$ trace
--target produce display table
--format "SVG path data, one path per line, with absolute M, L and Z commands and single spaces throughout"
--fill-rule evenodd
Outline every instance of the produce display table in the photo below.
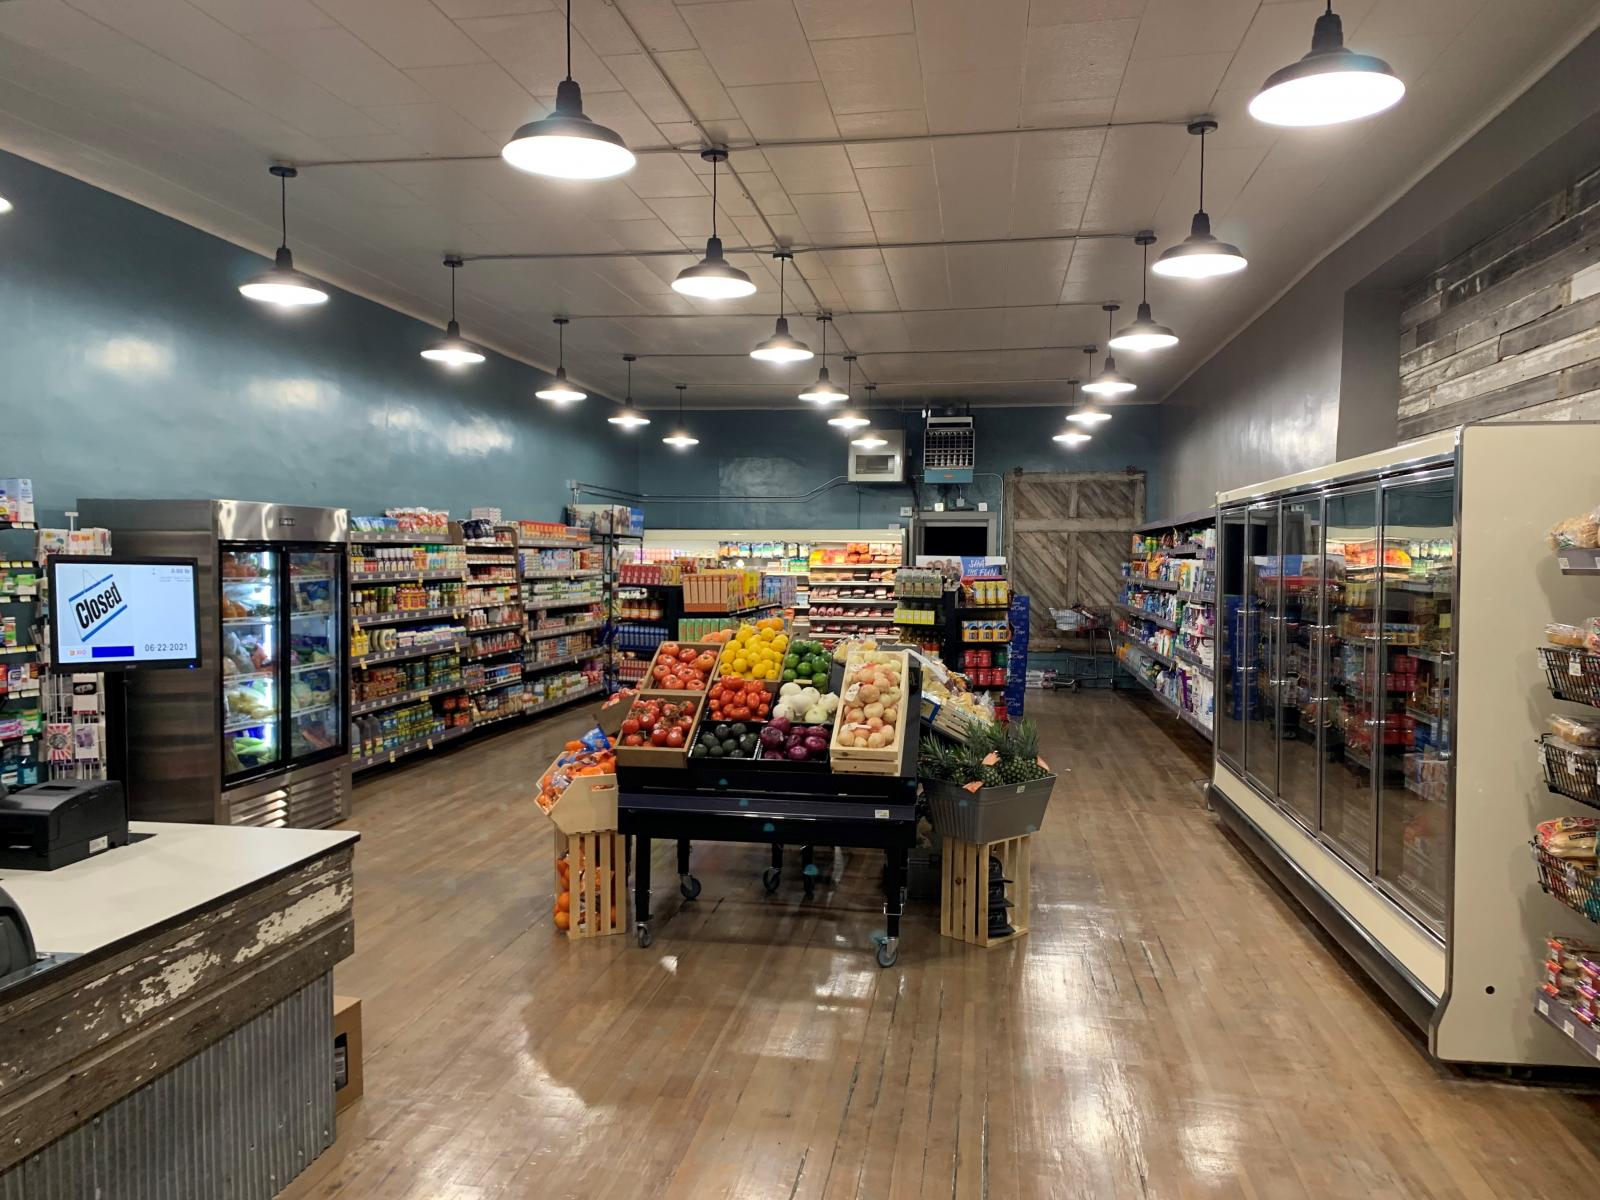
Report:
M 910 851 L 915 843 L 919 721 L 906 721 L 899 774 L 887 775 L 835 773 L 824 764 L 786 764 L 729 759 L 690 759 L 685 767 L 618 767 L 618 829 L 638 839 L 635 857 L 635 932 L 640 947 L 651 944 L 650 875 L 651 839 L 664 838 L 678 841 L 680 887 L 686 899 L 693 899 L 701 889 L 689 870 L 690 848 L 694 840 L 804 846 L 825 845 L 884 850 L 885 939 L 877 946 L 877 962 L 886 967 L 896 962 Z M 776 887 L 774 869 L 768 869 L 769 891 Z

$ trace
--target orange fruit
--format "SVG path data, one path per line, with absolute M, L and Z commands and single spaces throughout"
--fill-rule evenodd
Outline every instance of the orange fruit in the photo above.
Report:
M 567 913 L 570 909 L 570 891 L 564 891 L 556 898 L 556 909 L 557 913 Z
M 560 930 L 568 930 L 570 927 L 570 914 L 564 911 L 556 911 L 554 915 L 555 926 Z

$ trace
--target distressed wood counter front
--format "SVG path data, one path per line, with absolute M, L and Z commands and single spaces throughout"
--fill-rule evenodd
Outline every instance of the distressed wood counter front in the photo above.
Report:
M 331 1037 L 318 1047 L 331 1016 L 320 1012 L 334 963 L 353 951 L 353 833 L 135 822 L 140 841 L 51 873 L 7 872 L 1 881 L 30 922 L 39 951 L 77 956 L 0 989 L 0 1196 L 46 1194 L 26 1177 L 31 1164 L 42 1176 L 61 1165 L 44 1161 L 63 1139 L 76 1138 L 74 1160 L 119 1161 L 128 1171 L 159 1148 L 137 1139 L 159 1141 L 161 1171 L 174 1150 L 228 1181 L 229 1195 L 272 1194 L 332 1140 L 332 1072 L 317 1080 L 316 1064 L 332 1059 Z M 196 1129 L 140 1129 L 142 1122 L 98 1119 L 125 1102 L 201 1107 L 185 1093 L 181 1066 L 214 1049 L 207 1103 L 263 1104 L 262 1089 L 277 1090 L 275 1105 L 308 1111 L 324 1129 L 305 1129 L 254 1189 L 243 1178 L 272 1151 L 252 1134 L 248 1163 L 215 1166 L 227 1149 L 205 1141 L 240 1137 L 221 1120 Z M 299 1056 L 293 1071 L 276 1066 L 266 1075 L 245 1060 L 265 1045 L 274 1055 L 290 1046 Z M 182 1195 L 201 1180 L 190 1175 L 166 1188 L 145 1185 L 138 1195 Z M 234 1047 L 218 1046 L 232 1034 L 263 1041 Z M 279 1112 L 278 1132 L 293 1136 L 291 1115 Z M 305 1095 L 288 1095 L 284 1076 L 297 1072 L 291 1083 Z M 114 1186 L 93 1195 L 136 1194 Z

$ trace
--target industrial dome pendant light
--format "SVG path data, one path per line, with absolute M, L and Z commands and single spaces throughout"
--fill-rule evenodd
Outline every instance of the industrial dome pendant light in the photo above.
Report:
M 1148 266 L 1148 246 L 1156 241 L 1154 231 L 1144 230 L 1135 235 L 1135 241 L 1141 248 L 1143 257 L 1141 299 L 1135 320 L 1118 331 L 1108 342 L 1109 349 L 1142 352 L 1166 348 L 1178 344 L 1179 338 L 1171 329 L 1154 321 L 1147 298 Z
M 798 399 L 819 404 L 829 404 L 846 400 L 850 397 L 847 390 L 838 388 L 830 379 L 826 361 L 827 330 L 832 318 L 831 313 L 819 313 L 816 319 L 822 327 L 822 363 L 817 380 L 805 390 L 798 394 Z
M 520 126 L 500 151 L 506 163 L 526 172 L 559 179 L 590 180 L 613 178 L 632 169 L 637 161 L 618 133 L 589 119 L 582 110 L 581 88 L 571 75 L 571 0 L 566 6 L 566 78 L 558 84 L 555 108 L 549 116 Z
M 1080 409 L 1077 405 L 1077 390 L 1080 383 L 1076 378 L 1068 381 L 1073 389 L 1074 399 L 1074 406 L 1067 414 L 1067 421 L 1087 425 L 1097 423 L 1102 419 L 1109 419 L 1110 414 L 1102 413 L 1092 409 Z M 1092 435 L 1080 429 L 1070 427 L 1053 436 L 1052 440 L 1070 447 L 1078 447 L 1092 439 Z M 1095 351 L 1091 348 L 1086 352 L 1092 355 Z M 1093 419 L 1087 420 L 1082 418 L 1091 415 Z
M 587 394 L 568 382 L 564 366 L 564 327 L 569 323 L 569 319 L 564 317 L 553 318 L 553 323 L 558 327 L 558 369 L 552 382 L 534 393 L 538 398 L 560 404 L 566 404 L 581 401 L 587 398 Z
M 1112 413 L 1096 408 L 1092 402 L 1084 404 L 1079 397 L 1078 392 L 1081 381 L 1074 379 L 1069 381 L 1073 389 L 1073 406 L 1066 415 L 1066 419 L 1069 423 L 1088 428 L 1092 428 L 1112 419 Z M 1094 346 L 1085 347 L 1084 353 L 1090 361 L 1098 351 Z M 1088 364 L 1092 367 L 1092 361 Z
M 1182 242 L 1165 250 L 1150 270 L 1165 277 L 1201 279 L 1235 273 L 1247 267 L 1247 260 L 1236 246 L 1218 240 L 1211 232 L 1210 219 L 1204 208 L 1205 135 L 1219 127 L 1214 119 L 1207 117 L 1194 121 L 1187 126 L 1188 133 L 1200 137 L 1199 209 L 1193 217 L 1190 235 Z
M 13 211 L 14 205 L 5 197 L 0 195 L 0 215 Z
M 865 428 L 851 441 L 851 445 L 865 449 L 873 449 L 880 448 L 888 444 L 887 439 L 876 429 L 869 426 Z M 868 383 L 864 386 L 867 393 L 867 415 L 870 420 L 874 401 L 874 395 L 877 385 L 872 383 Z
M 680 450 L 684 450 L 695 445 L 699 444 L 699 439 L 693 435 L 684 422 L 683 417 L 683 404 L 686 385 L 680 384 L 676 385 L 678 393 L 678 410 L 679 418 L 677 427 L 670 433 L 661 438 L 664 443 Z
M 712 233 L 707 242 L 706 255 L 700 262 L 680 271 L 671 285 L 676 292 L 694 297 L 714 300 L 740 298 L 755 293 L 756 287 L 747 274 L 725 261 L 721 239 L 716 234 L 717 200 L 717 166 L 728 158 L 727 148 L 718 146 L 702 150 L 701 157 L 712 165 Z
M 870 426 L 870 419 L 851 409 L 847 409 L 828 419 L 828 424 L 848 431 Z M 853 385 L 853 364 L 856 360 L 856 356 L 852 354 L 842 355 L 843 360 L 847 365 L 847 384 L 844 395 L 848 396 Z
M 292 255 L 287 245 L 286 220 L 286 180 L 297 177 L 298 171 L 292 166 L 273 164 L 268 171 L 280 179 L 280 199 L 281 243 L 276 253 L 274 266 L 244 283 L 238 288 L 241 294 L 252 300 L 285 308 L 320 305 L 328 300 L 329 294 L 322 284 L 294 268 Z
M 1390 108 L 1404 96 L 1405 86 L 1386 61 L 1345 48 L 1341 21 L 1328 2 L 1325 13 L 1316 20 L 1311 49 L 1303 58 L 1269 76 L 1249 105 L 1249 113 L 1261 122 L 1280 126 L 1307 127 L 1332 125 L 1362 119 Z
M 447 256 L 442 263 L 450 269 L 451 289 L 451 313 L 444 336 L 420 351 L 422 358 L 443 363 L 451 367 L 460 367 L 484 362 L 486 357 L 476 346 L 462 338 L 456 315 L 456 271 L 463 266 L 463 260 L 457 256 Z
M 784 364 L 811 359 L 814 355 L 810 348 L 803 342 L 791 336 L 784 312 L 785 302 L 784 285 L 785 263 L 793 257 L 792 251 L 780 247 L 772 256 L 780 262 L 780 290 L 779 313 L 776 320 L 774 334 L 751 350 L 751 357 L 776 364 Z
M 629 431 L 650 424 L 650 418 L 634 406 L 631 394 L 631 375 L 632 365 L 636 358 L 634 354 L 623 354 L 623 359 L 627 365 L 627 388 L 623 407 L 616 413 L 606 418 L 609 423 L 620 426 Z
M 1138 385 L 1117 371 L 1114 356 L 1108 351 L 1103 368 L 1099 374 L 1082 386 L 1084 391 L 1097 396 L 1119 396 L 1132 393 Z M 1108 314 L 1108 335 L 1110 331 L 1114 314 L 1121 307 L 1112 303 L 1101 306 Z

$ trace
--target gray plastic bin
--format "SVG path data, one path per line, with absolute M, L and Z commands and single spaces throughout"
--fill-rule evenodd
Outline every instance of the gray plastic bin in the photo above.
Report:
M 924 791 L 930 806 L 930 823 L 938 834 L 973 843 L 986 843 L 1036 832 L 1040 829 L 1056 779 L 1053 774 L 1023 784 L 988 787 L 973 793 L 956 784 L 939 781 L 924 781 Z

